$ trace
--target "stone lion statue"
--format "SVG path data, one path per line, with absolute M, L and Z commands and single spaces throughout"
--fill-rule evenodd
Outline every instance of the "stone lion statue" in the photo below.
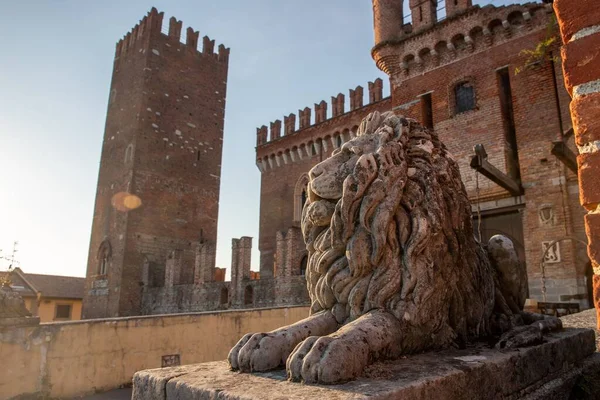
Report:
M 504 236 L 494 236 L 485 248 L 476 241 L 473 232 L 471 207 L 456 163 L 436 134 L 420 126 L 416 121 L 398 116 L 391 112 L 381 114 L 375 111 L 362 121 L 356 136 L 334 151 L 331 157 L 318 164 L 309 172 L 308 199 L 303 209 L 302 230 L 309 255 L 306 276 L 312 305 L 309 318 L 268 333 L 247 334 L 230 351 L 228 360 L 232 369 L 244 372 L 272 370 L 285 365 L 289 379 L 309 383 L 335 384 L 358 377 L 367 365 L 377 360 L 395 358 L 401 355 L 453 346 L 463 347 L 467 342 L 496 337 L 498 347 L 513 347 L 533 344 L 542 340 L 542 332 L 561 327 L 560 319 L 522 312 L 527 292 L 527 277 L 519 262 L 512 242 Z

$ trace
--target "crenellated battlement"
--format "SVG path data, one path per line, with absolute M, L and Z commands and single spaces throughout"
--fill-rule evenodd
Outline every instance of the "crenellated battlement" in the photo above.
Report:
M 159 12 L 154 6 L 141 21 L 116 44 L 115 61 L 135 48 L 143 51 L 143 47 L 147 44 L 147 39 L 154 35 L 162 35 L 181 44 L 182 46 L 203 56 L 212 57 L 218 61 L 227 64 L 229 59 L 230 49 L 220 44 L 215 54 L 215 41 L 206 36 L 203 37 L 202 48 L 199 48 L 199 40 L 200 32 L 188 27 L 185 32 L 185 39 L 182 41 L 182 33 L 183 23 L 174 16 L 169 19 L 167 27 L 163 27 L 164 12 Z
M 344 94 L 340 93 L 331 97 L 332 112 L 331 117 L 327 116 L 328 103 L 324 100 L 314 104 L 315 115 L 314 122 L 311 124 L 311 110 L 308 106 L 298 111 L 299 121 L 298 128 L 296 124 L 296 114 L 292 113 L 284 117 L 284 130 L 283 135 L 284 137 L 336 118 L 346 114 L 345 107 L 346 100 Z M 372 82 L 368 82 L 369 102 L 365 106 L 363 102 L 364 92 L 363 86 L 358 86 L 354 89 L 349 89 L 350 109 L 349 113 L 378 102 L 383 99 L 383 82 L 381 78 L 377 78 Z M 257 146 L 261 146 L 281 138 L 281 119 L 270 123 L 269 131 L 265 125 L 257 129 Z
M 546 29 L 552 14 L 552 5 L 548 3 L 544 4 L 537 2 L 499 6 L 488 5 L 483 7 L 471 5 L 471 0 L 446 1 L 446 6 L 449 13 L 445 19 L 439 21 L 434 18 L 427 18 L 427 23 L 398 25 L 387 19 L 390 15 L 389 6 L 384 0 L 377 0 L 378 12 L 375 19 L 376 43 L 371 52 L 378 68 L 398 81 L 404 80 L 484 51 L 501 43 L 506 43 L 516 38 L 525 36 L 535 30 Z M 421 6 L 434 4 L 428 0 L 416 5 Z M 396 20 L 402 16 L 395 15 Z

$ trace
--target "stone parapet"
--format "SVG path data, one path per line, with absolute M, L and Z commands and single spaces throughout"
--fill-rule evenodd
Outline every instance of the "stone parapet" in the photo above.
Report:
M 225 361 L 177 367 L 140 371 L 134 375 L 132 400 L 145 399 L 165 400 L 172 399 L 254 399 L 275 398 L 298 399 L 318 398 L 353 399 L 363 398 L 376 399 L 388 399 L 392 398 L 452 400 L 469 399 L 534 399 L 538 398 L 567 399 L 574 389 L 575 384 L 585 371 L 598 371 L 600 367 L 600 355 L 591 356 L 595 351 L 594 331 L 586 329 L 568 329 L 548 335 L 547 342 L 537 346 L 508 351 L 497 351 L 480 344 L 463 350 L 448 350 L 415 355 L 392 361 L 376 363 L 367 369 L 366 375 L 352 382 L 339 385 L 323 386 L 309 385 L 287 382 L 284 370 L 267 373 L 242 374 L 230 371 Z

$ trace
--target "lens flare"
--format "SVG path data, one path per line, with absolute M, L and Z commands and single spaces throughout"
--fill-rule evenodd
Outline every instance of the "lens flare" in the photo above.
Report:
M 127 212 L 139 208 L 142 204 L 142 200 L 137 196 L 133 194 L 125 192 L 121 192 L 114 194 L 111 200 L 112 207 L 121 212 Z

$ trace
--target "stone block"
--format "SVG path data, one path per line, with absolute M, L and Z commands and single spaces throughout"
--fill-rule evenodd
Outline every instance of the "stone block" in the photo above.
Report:
M 596 0 L 554 0 L 554 9 L 556 13 L 560 28 L 561 34 L 565 43 L 571 40 L 572 36 L 581 30 L 585 28 L 597 25 L 600 20 L 600 9 Z
M 594 141 L 600 140 L 600 92 L 582 96 L 576 98 L 571 102 L 570 107 L 573 125 L 575 134 L 575 138 L 577 145 L 581 146 Z
M 591 329 L 566 329 L 559 332 L 548 334 L 544 344 L 515 350 L 501 351 L 494 350 L 483 344 L 474 345 L 463 350 L 454 349 L 409 356 L 398 360 L 376 363 L 369 367 L 362 378 L 344 384 L 325 386 L 300 384 L 287 381 L 285 371 L 280 370 L 269 373 L 242 374 L 230 371 L 226 362 L 215 362 L 179 367 L 140 371 L 134 375 L 132 400 L 147 399 L 165 400 L 170 399 L 258 399 L 271 398 L 302 399 L 315 398 L 356 399 L 360 398 L 379 399 L 399 398 L 414 399 L 458 400 L 465 399 L 537 399 L 542 398 L 567 399 L 583 370 L 583 366 L 598 368 L 600 361 L 599 355 L 591 356 L 595 349 L 595 335 Z M 539 389 L 546 397 L 538 397 Z M 553 396 L 554 393 L 565 394 L 561 397 Z
M 600 326 L 600 275 L 594 275 L 593 278 L 593 296 L 594 306 L 596 310 L 597 314 L 597 321 L 599 328 Z
M 562 47 L 561 52 L 563 63 L 564 79 L 567 90 L 571 93 L 574 87 L 587 82 L 598 80 L 600 77 L 600 33 L 596 33 L 571 42 Z
M 600 203 L 600 152 L 595 152 L 593 153 L 584 153 L 577 156 L 580 190 L 580 204 L 589 209 L 595 209 L 596 205 Z
M 586 234 L 588 238 L 588 255 L 590 258 L 590 260 L 600 266 L 600 214 L 590 213 L 585 215 L 585 224 Z

